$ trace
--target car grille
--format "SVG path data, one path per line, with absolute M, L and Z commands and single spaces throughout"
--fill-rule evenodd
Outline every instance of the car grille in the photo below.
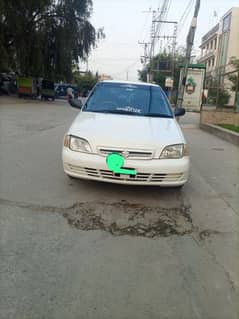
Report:
M 89 168 L 76 166 L 75 165 L 67 164 L 67 168 L 74 173 L 81 175 L 83 177 L 92 177 L 101 179 L 114 180 L 118 180 L 134 182 L 138 182 L 142 181 L 147 182 L 174 182 L 178 181 L 182 178 L 183 174 L 184 173 L 175 173 L 165 174 L 159 173 L 155 174 L 147 173 L 138 173 L 134 176 L 135 175 L 130 175 L 118 174 L 113 172 L 109 170 L 105 170 Z
M 120 148 L 118 149 L 114 148 L 100 147 L 98 149 L 98 153 L 101 155 L 106 156 L 112 153 L 118 153 L 128 159 L 152 159 L 153 157 L 153 151 L 151 150 L 143 150 L 125 149 Z M 124 153 L 125 152 L 128 154 L 124 155 Z

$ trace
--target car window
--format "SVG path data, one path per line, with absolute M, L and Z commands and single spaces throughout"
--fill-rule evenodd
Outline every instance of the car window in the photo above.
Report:
M 166 97 L 164 92 L 159 88 L 155 87 L 151 87 L 151 100 L 150 111 L 151 113 L 155 113 L 159 112 L 160 113 L 164 113 L 165 111 L 169 114 L 171 114 L 170 107 L 167 97 Z
M 134 115 L 149 116 L 162 116 L 173 117 L 173 115 L 166 97 L 163 92 L 161 88 L 156 86 L 140 85 L 113 83 L 102 83 L 98 84 L 91 94 L 83 110 L 84 111 L 111 113 L 118 113 L 120 114 L 125 113 Z

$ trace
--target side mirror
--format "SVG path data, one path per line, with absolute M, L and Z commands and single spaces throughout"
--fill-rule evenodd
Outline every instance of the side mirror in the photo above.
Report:
M 186 108 L 176 108 L 174 112 L 174 114 L 176 117 L 185 115 L 186 110 L 184 109 Z
M 69 99 L 68 101 L 71 106 L 75 108 L 81 109 L 83 105 L 82 101 L 79 99 Z

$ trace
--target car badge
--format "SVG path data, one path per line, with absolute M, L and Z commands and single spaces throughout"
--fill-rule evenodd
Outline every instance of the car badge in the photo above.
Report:
M 124 151 L 121 153 L 124 158 L 128 158 L 130 154 L 130 152 L 128 151 Z

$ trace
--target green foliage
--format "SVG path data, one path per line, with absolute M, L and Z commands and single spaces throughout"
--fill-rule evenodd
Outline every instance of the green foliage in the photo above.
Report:
M 239 126 L 234 125 L 230 124 L 218 124 L 218 126 L 220 126 L 226 129 L 239 133 Z
M 187 79 L 189 80 L 186 82 L 192 86 L 196 86 L 196 84 L 193 78 L 191 77 Z
M 82 74 L 78 71 L 75 71 L 73 74 L 74 81 L 76 82 L 78 87 L 79 87 L 81 93 L 82 92 L 86 92 L 90 90 L 94 87 L 98 80 L 98 74 L 93 75 L 92 72 L 88 72 L 84 74 Z
M 232 88 L 231 86 L 232 91 L 236 91 L 237 84 L 238 80 L 238 77 L 235 75 L 228 75 L 228 79 L 232 82 Z
M 209 104 L 211 100 L 213 105 L 217 103 L 217 106 L 222 107 L 228 104 L 229 101 L 231 96 L 228 92 L 227 90 L 221 88 L 213 87 L 209 89 L 208 94 L 208 98 Z M 219 89 L 219 94 L 218 92 Z
M 100 38 L 105 37 L 102 29 L 96 30 L 89 20 L 92 13 L 92 0 L 86 0 L 0 0 L 0 49 L 1 55 L 0 70 L 1 72 L 4 68 L 15 71 L 23 75 L 41 76 L 50 79 L 68 81 L 72 80 L 72 66 L 78 63 L 78 59 L 86 59 L 92 49 Z
M 237 91 L 235 90 L 239 89 L 239 59 L 238 59 L 235 57 L 231 57 L 229 64 L 235 69 L 235 74 L 232 74 L 228 75 L 228 79 L 232 82 L 233 86 L 232 84 L 232 91 Z
M 144 70 L 138 70 L 138 74 L 139 80 L 146 82 L 147 80 L 147 69 L 142 69 Z
M 235 57 L 231 57 L 229 64 L 233 66 L 234 66 L 234 67 L 238 72 L 239 68 L 239 59 Z
M 160 85 L 163 88 L 165 88 L 165 81 L 166 77 L 171 76 L 173 77 L 174 81 L 174 87 L 177 88 L 179 83 L 180 73 L 180 67 L 179 67 L 183 62 L 184 64 L 185 58 L 184 51 L 180 52 L 177 52 L 174 57 L 169 53 L 164 52 L 159 54 L 152 59 L 151 63 L 146 66 L 147 67 L 142 70 L 138 71 L 139 77 L 140 80 L 145 81 L 147 80 L 147 73 L 148 69 L 154 70 L 153 71 L 153 81 Z M 158 70 L 160 71 L 155 71 Z

